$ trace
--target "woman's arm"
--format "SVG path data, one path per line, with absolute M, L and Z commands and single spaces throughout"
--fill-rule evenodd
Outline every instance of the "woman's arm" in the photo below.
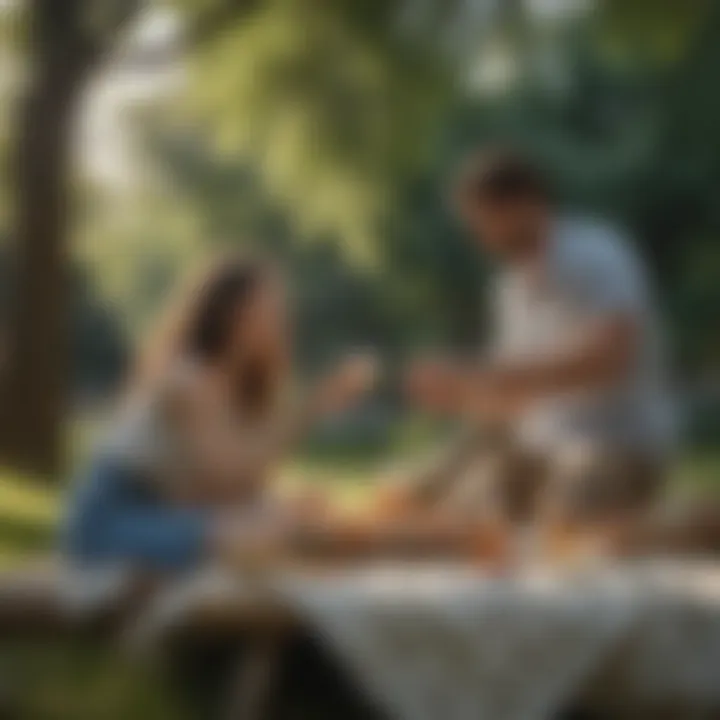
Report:
M 186 385 L 176 397 L 173 406 L 174 421 L 203 474 L 221 486 L 237 487 L 238 483 L 259 483 L 267 474 L 292 448 L 318 419 L 326 415 L 344 410 L 368 390 L 374 379 L 374 369 L 365 358 L 353 358 L 341 365 L 339 369 L 323 380 L 302 400 L 270 422 L 264 432 L 244 437 L 228 418 L 225 400 L 200 380 Z

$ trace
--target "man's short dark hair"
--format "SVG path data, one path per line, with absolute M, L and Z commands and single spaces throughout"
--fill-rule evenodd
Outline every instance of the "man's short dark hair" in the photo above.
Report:
M 458 175 L 455 187 L 456 198 L 466 202 L 505 202 L 524 199 L 548 200 L 550 196 L 548 181 L 540 167 L 529 157 L 517 150 L 504 148 L 496 148 L 475 153 L 463 167 Z

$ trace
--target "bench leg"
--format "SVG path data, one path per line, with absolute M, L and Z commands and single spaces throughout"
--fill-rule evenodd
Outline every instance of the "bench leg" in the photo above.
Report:
M 273 635 L 253 638 L 248 647 L 243 650 L 236 669 L 231 674 L 228 699 L 221 715 L 224 720 L 263 720 L 267 714 L 272 687 L 281 663 L 283 651 L 283 643 L 280 637 Z

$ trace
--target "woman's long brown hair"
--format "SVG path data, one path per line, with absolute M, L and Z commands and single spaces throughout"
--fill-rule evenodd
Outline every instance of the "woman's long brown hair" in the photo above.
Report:
M 181 291 L 140 356 L 130 385 L 133 392 L 152 386 L 167 373 L 178 359 L 184 358 L 211 363 L 221 358 L 229 349 L 233 328 L 244 305 L 248 303 L 262 283 L 266 281 L 271 272 L 270 265 L 259 260 L 236 256 L 219 258 Z M 238 369 L 235 379 L 235 401 L 238 411 L 254 415 L 261 415 L 269 409 L 275 399 L 279 388 L 282 363 L 270 358 L 254 359 L 248 353 L 248 360 Z

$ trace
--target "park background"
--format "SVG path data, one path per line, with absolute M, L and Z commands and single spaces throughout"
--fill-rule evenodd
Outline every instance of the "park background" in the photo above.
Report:
M 399 370 L 412 353 L 439 346 L 465 352 L 482 341 L 484 281 L 491 270 L 447 212 L 446 182 L 461 156 L 484 142 L 504 140 L 525 146 L 550 168 L 559 194 L 571 208 L 608 217 L 628 230 L 651 268 L 672 348 L 673 377 L 685 422 L 684 440 L 673 486 L 713 488 L 720 473 L 720 96 L 720 2 L 709 0 L 137 0 L 0 0 L 0 561 L 7 566 L 52 549 L 64 489 L 108 414 L 130 360 L 175 281 L 220 248 L 257 248 L 280 259 L 292 278 L 300 374 L 313 377 L 348 348 L 376 348 L 387 370 L 379 391 L 354 416 L 318 429 L 288 466 L 288 478 L 327 484 L 352 499 L 382 467 L 420 453 L 439 430 L 408 412 L 397 390 Z M 176 718 L 169 699 L 143 674 L 84 646 L 0 647 L 3 683 L 32 685 L 30 718 Z

